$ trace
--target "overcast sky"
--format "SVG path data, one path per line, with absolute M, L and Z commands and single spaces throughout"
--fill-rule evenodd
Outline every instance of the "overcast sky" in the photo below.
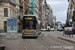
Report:
M 62 21 L 60 22 L 65 23 L 67 15 L 68 2 L 68 0 L 46 0 L 47 2 L 51 7 L 53 11 L 53 15 L 56 16 L 56 21 Z

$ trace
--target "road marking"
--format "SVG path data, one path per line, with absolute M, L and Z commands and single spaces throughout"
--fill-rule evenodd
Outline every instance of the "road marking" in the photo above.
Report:
M 29 50 L 28 49 L 25 43 L 24 39 L 23 38 L 23 42 L 25 50 Z

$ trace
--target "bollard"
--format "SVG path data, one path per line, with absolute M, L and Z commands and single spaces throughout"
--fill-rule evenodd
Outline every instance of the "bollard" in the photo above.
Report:
M 5 50 L 5 45 L 0 44 L 0 50 Z
M 73 33 L 72 32 L 71 37 L 73 37 Z

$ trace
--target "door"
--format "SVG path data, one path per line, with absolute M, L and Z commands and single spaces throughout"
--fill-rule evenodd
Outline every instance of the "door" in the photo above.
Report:
M 7 32 L 7 21 L 4 21 L 4 32 Z

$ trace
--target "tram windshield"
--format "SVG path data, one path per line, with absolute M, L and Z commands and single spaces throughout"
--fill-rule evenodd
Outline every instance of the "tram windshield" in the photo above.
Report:
M 25 19 L 23 22 L 23 29 L 36 29 L 36 19 L 34 18 L 35 19 L 31 18 L 28 18 L 30 19 Z
M 35 29 L 36 27 L 36 25 L 34 20 L 30 20 L 26 21 L 25 25 L 26 23 L 26 29 Z

